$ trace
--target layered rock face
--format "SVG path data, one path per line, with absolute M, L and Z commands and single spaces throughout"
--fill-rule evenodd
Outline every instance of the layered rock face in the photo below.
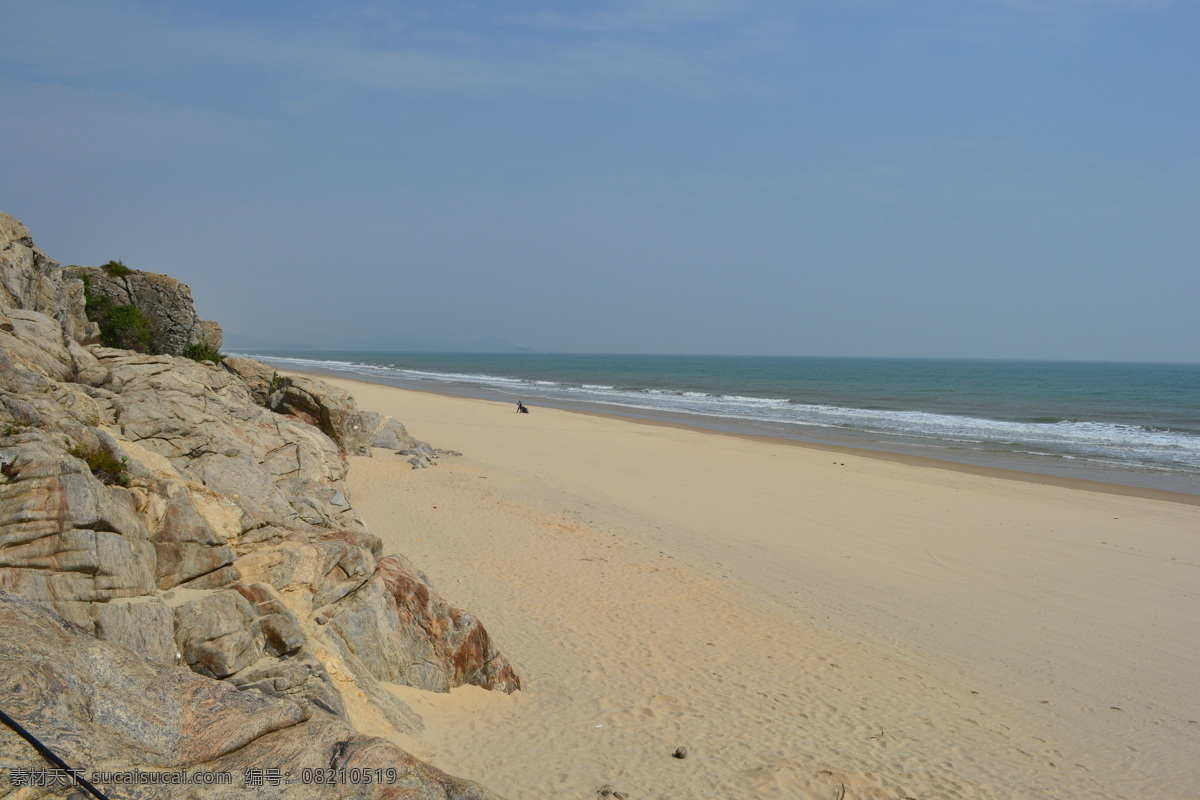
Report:
M 84 309 L 84 289 L 82 281 L 62 277 L 58 264 L 49 258 L 34 245 L 29 231 L 23 224 L 7 214 L 0 213 L 0 307 L 37 311 L 57 320 L 72 342 L 98 341 L 99 328 L 87 319 Z
M 83 742 L 117 735 L 50 678 L 67 687 L 86 685 L 51 655 L 54 647 L 81 648 L 140 676 L 106 700 L 111 708 L 143 708 L 138 681 L 152 674 L 184 693 L 169 702 L 207 704 L 222 714 L 244 702 L 289 721 L 284 727 L 317 749 L 354 738 L 349 725 L 416 733 L 420 720 L 381 684 L 389 681 L 440 692 L 465 683 L 510 692 L 520 681 L 475 616 L 446 605 L 422 574 L 400 556 L 383 557 L 381 544 L 354 508 L 344 486 L 347 452 L 369 454 L 371 437 L 389 429 L 399 446 L 414 443 L 395 421 L 364 418 L 348 395 L 318 381 L 296 380 L 284 388 L 265 365 L 235 358 L 227 368 L 166 355 L 151 356 L 87 344 L 92 330 L 79 322 L 83 294 L 36 251 L 20 223 L 0 215 L 0 253 L 4 253 L 0 307 L 0 589 L 24 599 L 3 598 L 12 618 L 59 626 L 39 657 L 0 647 L 0 676 L 39 672 L 50 683 L 0 685 L 0 702 L 16 718 L 8 699 L 29 691 L 67 695 L 58 705 Z M 261 732 L 245 749 L 225 742 L 238 759 L 270 756 L 278 739 Z M 359 737 L 357 747 L 374 758 L 393 759 L 393 748 Z M 51 315 L 31 307 L 65 298 L 80 305 Z M 122 759 L 116 745 L 84 754 L 114 764 Z M 361 795 L 406 797 L 489 796 L 428 789 L 434 794 Z M 0 728 L 0 754 L 20 750 Z M 38 617 L 31 604 L 57 615 Z M 422 764 L 410 774 L 433 776 Z M 233 701 L 235 686 L 249 699 Z

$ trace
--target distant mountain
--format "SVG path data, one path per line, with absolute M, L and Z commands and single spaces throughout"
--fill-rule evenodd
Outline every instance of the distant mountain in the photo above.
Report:
M 335 339 L 318 343 L 293 341 L 285 342 L 269 341 L 260 337 L 228 331 L 224 336 L 223 348 L 231 349 L 262 350 L 326 350 L 351 351 L 438 352 L 478 352 L 519 353 L 536 352 L 530 348 L 519 346 L 495 336 L 488 336 L 467 340 L 431 339 L 405 334 L 395 334 L 364 339 Z
M 230 332 L 225 332 L 223 336 L 222 349 L 246 350 L 269 349 L 292 350 L 311 350 L 316 349 L 311 343 L 291 342 L 271 342 L 255 336 Z

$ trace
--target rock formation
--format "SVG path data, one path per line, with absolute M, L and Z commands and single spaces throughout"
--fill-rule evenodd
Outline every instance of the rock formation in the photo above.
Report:
M 93 298 L 103 298 L 115 306 L 132 306 L 138 309 L 149 322 L 150 334 L 147 352 L 182 356 L 192 345 L 205 345 L 218 350 L 222 342 L 222 332 L 218 323 L 200 320 L 196 313 L 189 286 L 169 276 L 137 270 L 107 270 L 102 267 L 72 266 L 64 267 L 63 274 L 69 279 L 77 279 L 87 287 L 87 295 Z
M 282 800 L 335 800 L 345 798 L 395 800 L 501 800 L 478 784 L 451 777 L 421 762 L 385 740 L 361 735 L 336 715 L 257 692 L 245 692 L 179 668 L 155 665 L 124 648 L 88 636 L 37 604 L 0 591 L 0 694 L 5 711 L 85 778 L 106 788 L 98 773 L 137 770 L 152 774 L 186 775 L 189 780 L 220 782 L 188 786 L 124 783 L 109 790 L 108 797 L 132 800 L 278 798 Z M 0 796 L 15 788 L 17 796 L 31 800 L 86 796 L 63 785 L 38 786 L 21 776 L 49 769 L 28 743 L 0 727 Z
M 370 442 L 373 447 L 398 451 L 418 446 L 420 443 L 410 435 L 403 424 L 393 418 L 384 416 L 374 412 L 363 412 L 362 417 L 364 425 L 369 432 Z
M 519 680 L 475 616 L 445 604 L 421 573 L 400 555 L 385 557 L 345 489 L 346 453 L 367 453 L 382 431 L 393 447 L 418 445 L 398 423 L 359 413 L 352 397 L 317 379 L 280 380 L 269 368 L 246 359 L 226 359 L 226 367 L 168 355 L 148 355 L 88 344 L 95 331 L 82 320 L 82 286 L 37 251 L 21 223 L 0 214 L 0 577 L 3 602 L 7 649 L 0 648 L 0 707 L 15 717 L 13 698 L 26 703 L 27 718 L 53 718 L 39 703 L 64 714 L 63 746 L 96 741 L 95 750 L 78 750 L 85 763 L 142 766 L 218 763 L 280 765 L 269 758 L 287 752 L 345 762 L 350 751 L 366 765 L 393 760 L 424 788 L 362 797 L 490 797 L 479 788 L 465 788 L 384 743 L 355 736 L 351 726 L 416 733 L 420 720 L 382 684 L 392 682 L 441 692 L 466 683 L 503 691 L 519 689 Z M 175 762 L 116 723 L 139 725 L 138 716 L 150 714 L 162 737 L 199 737 L 210 750 Z M 169 708 L 210 708 L 219 719 L 201 735 L 192 711 L 169 718 L 151 714 L 157 701 Z M 54 629 L 42 648 L 22 655 L 17 623 Z M 103 690 L 72 670 L 112 663 L 93 678 L 106 680 L 105 714 L 97 715 L 87 692 Z M 280 722 L 271 730 L 237 722 L 247 711 Z M 0 754 L 17 753 L 22 745 L 0 728 Z M 129 797 L 185 797 L 163 789 Z M 122 757 L 121 736 L 140 743 Z M 88 663 L 55 648 L 91 653 Z M 139 687 L 157 681 L 159 695 Z
M 81 280 L 72 280 L 61 275 L 58 264 L 47 257 L 34 245 L 28 229 L 17 220 L 0 212 L 0 308 L 4 307 L 36 311 L 56 319 L 70 340 L 79 342 L 98 341 L 99 328 L 87 319 L 84 309 L 84 288 Z
M 224 367 L 243 380 L 257 403 L 275 412 L 292 416 L 323 430 L 344 452 L 355 455 L 371 455 L 371 432 L 351 395 L 329 384 L 302 376 L 282 377 L 265 365 L 249 359 L 229 357 L 223 363 Z

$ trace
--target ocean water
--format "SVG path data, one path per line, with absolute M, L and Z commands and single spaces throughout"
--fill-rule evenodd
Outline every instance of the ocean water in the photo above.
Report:
M 919 455 L 962 462 L 1200 494 L 1200 364 L 706 356 L 685 356 L 261 351 L 246 354 L 282 368 L 332 373 L 379 383 L 511 402 L 600 411 L 618 415 L 675 421 L 714 429 Z

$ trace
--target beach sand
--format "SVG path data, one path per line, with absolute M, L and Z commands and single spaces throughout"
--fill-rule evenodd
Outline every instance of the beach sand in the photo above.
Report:
M 362 408 L 394 415 L 420 440 L 463 453 L 420 471 L 389 450 L 351 459 L 351 497 L 388 551 L 409 555 L 448 601 L 479 616 L 523 679 L 523 690 L 511 696 L 465 687 L 445 695 L 393 687 L 425 720 L 423 735 L 396 741 L 443 770 L 479 781 L 509 798 L 590 798 L 607 785 L 631 798 L 1200 798 L 1200 505 L 1133 496 L 803 446 L 540 407 L 518 416 L 513 406 L 321 377 L 353 392 Z

